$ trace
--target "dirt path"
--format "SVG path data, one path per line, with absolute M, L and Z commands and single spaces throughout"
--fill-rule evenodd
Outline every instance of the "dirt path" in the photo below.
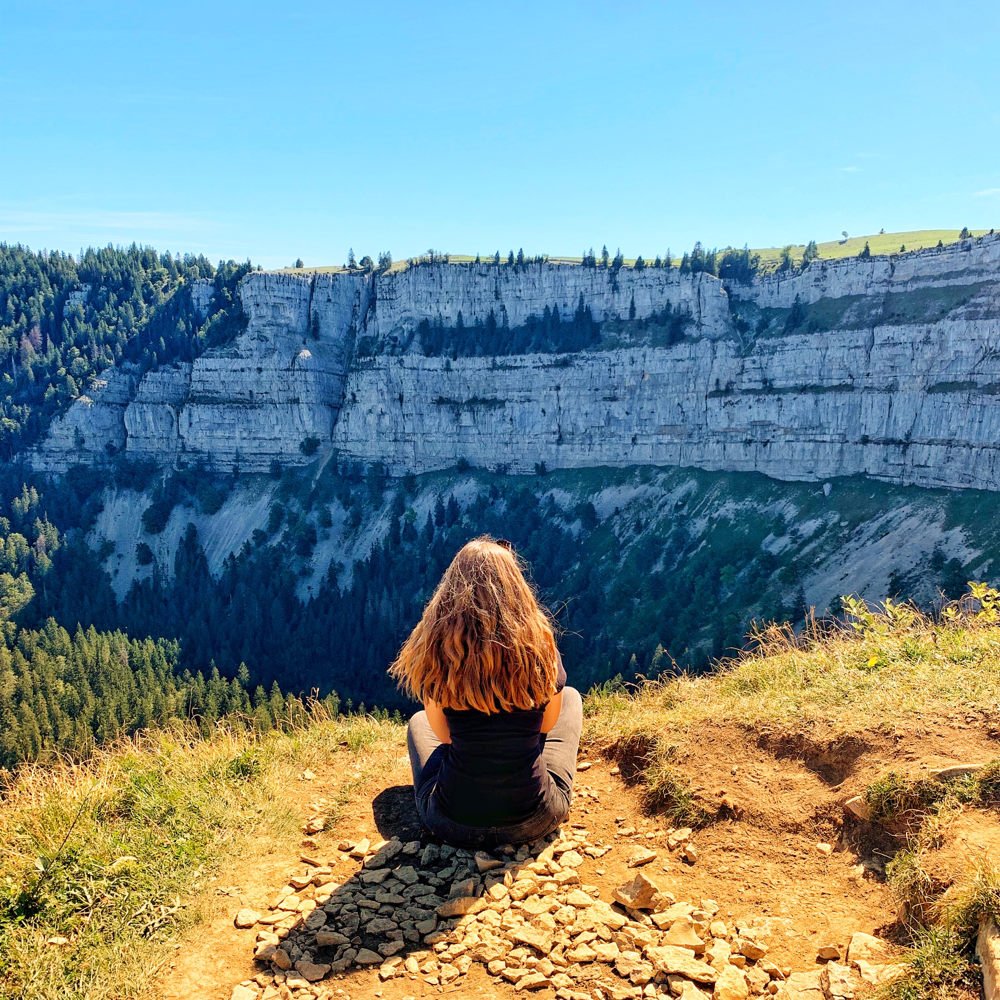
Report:
M 892 937 L 897 908 L 884 883 L 884 864 L 895 848 L 877 829 L 846 816 L 841 804 L 887 768 L 918 772 L 956 762 L 997 756 L 995 737 L 987 727 L 957 717 L 925 725 L 918 719 L 910 730 L 823 738 L 797 733 L 749 733 L 737 727 L 720 725 L 703 732 L 675 769 L 691 782 L 697 804 L 715 815 L 715 821 L 690 836 L 693 864 L 668 846 L 671 823 L 644 811 L 635 767 L 592 755 L 578 774 L 573 812 L 563 831 L 566 836 L 586 830 L 586 844 L 611 847 L 600 857 L 586 856 L 576 870 L 584 887 L 598 889 L 600 900 L 611 901 L 613 890 L 637 873 L 626 864 L 631 853 L 642 846 L 657 854 L 641 871 L 680 902 L 715 901 L 728 933 L 745 920 L 772 921 L 769 961 L 795 971 L 820 970 L 819 949 L 837 945 L 843 952 L 855 931 Z M 360 871 L 361 863 L 336 848 L 339 840 L 412 840 L 419 836 L 407 766 L 401 760 L 351 798 L 336 825 L 304 848 L 299 837 L 268 844 L 219 877 L 207 920 L 191 933 L 155 989 L 166 1000 L 225 1000 L 259 995 L 272 978 L 268 967 L 252 960 L 255 931 L 234 929 L 234 913 L 243 906 L 264 913 L 290 877 L 312 870 L 301 858 L 328 863 L 338 885 Z M 404 974 L 383 982 L 374 969 L 354 969 L 283 995 L 307 998 L 327 994 L 334 1000 L 390 1000 L 437 995 L 512 997 L 523 994 L 477 962 L 459 979 L 443 986 L 424 974 Z M 332 801 L 344 776 L 342 765 L 330 765 L 310 783 L 300 782 L 288 793 L 305 821 L 321 797 Z M 243 982 L 253 993 L 233 992 Z M 535 995 L 554 996 L 552 987 Z

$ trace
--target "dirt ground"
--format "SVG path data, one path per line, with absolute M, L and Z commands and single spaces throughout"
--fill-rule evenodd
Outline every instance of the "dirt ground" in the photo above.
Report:
M 884 882 L 884 866 L 903 843 L 845 813 L 842 803 L 860 792 L 879 773 L 890 769 L 915 775 L 956 763 L 985 761 L 997 756 L 997 729 L 982 718 L 959 716 L 918 719 L 890 730 L 826 737 L 815 732 L 752 731 L 721 723 L 701 731 L 671 766 L 690 783 L 697 803 L 716 817 L 691 837 L 698 856 L 692 865 L 667 848 L 667 818 L 644 810 L 641 772 L 634 761 L 607 759 L 598 747 L 583 747 L 569 827 L 585 829 L 590 843 L 614 844 L 614 849 L 598 859 L 588 858 L 579 870 L 582 881 L 600 887 L 600 899 L 611 900 L 612 889 L 635 874 L 625 865 L 626 852 L 639 843 L 658 851 L 644 872 L 679 901 L 716 900 L 721 918 L 731 927 L 744 918 L 778 918 L 769 958 L 798 972 L 816 969 L 818 948 L 832 943 L 844 948 L 856 930 L 898 940 L 897 906 Z M 304 870 L 301 853 L 326 860 L 345 879 L 360 866 L 335 848 L 341 838 L 415 838 L 419 833 L 405 756 L 352 796 L 335 827 L 304 848 L 301 836 L 268 843 L 219 874 L 211 891 L 196 902 L 208 916 L 181 944 L 156 985 L 154 994 L 167 1000 L 229 1000 L 234 986 L 266 970 L 251 960 L 255 931 L 234 929 L 233 916 L 243 905 L 262 911 L 289 877 Z M 467 975 L 449 986 L 434 986 L 408 976 L 381 982 L 373 970 L 359 970 L 323 983 L 338 998 L 393 1000 L 442 994 L 504 998 L 517 996 L 512 985 L 491 977 L 476 963 Z M 936 866 L 944 879 L 973 855 L 1000 845 L 1000 825 L 957 823 L 942 842 Z M 315 770 L 316 780 L 296 782 L 287 794 L 305 822 L 321 799 L 332 800 L 345 774 L 340 761 Z

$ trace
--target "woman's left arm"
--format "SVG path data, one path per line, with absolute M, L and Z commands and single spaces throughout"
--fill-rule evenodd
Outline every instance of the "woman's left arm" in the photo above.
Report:
M 428 721 L 436 737 L 444 744 L 450 744 L 451 741 L 447 718 L 444 714 L 442 709 L 436 702 L 427 697 L 424 702 L 424 707 Z
M 555 726 L 558 720 L 561 711 L 562 701 L 562 693 L 561 691 L 550 700 L 546 707 L 541 726 L 541 733 L 546 734 L 550 732 Z

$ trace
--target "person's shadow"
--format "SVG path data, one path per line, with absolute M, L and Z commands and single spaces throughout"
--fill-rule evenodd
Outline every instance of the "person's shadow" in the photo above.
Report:
M 411 785 L 389 787 L 378 794 L 372 802 L 374 821 L 381 837 L 390 841 L 394 836 L 404 843 L 427 837 L 427 831 L 423 830 L 415 805 L 414 787 Z

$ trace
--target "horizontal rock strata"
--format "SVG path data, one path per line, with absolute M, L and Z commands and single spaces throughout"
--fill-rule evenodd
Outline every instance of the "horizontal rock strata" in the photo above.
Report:
M 265 470 L 272 461 L 301 462 L 306 438 L 361 462 L 382 462 L 394 473 L 448 468 L 463 459 L 475 466 L 518 472 L 557 468 L 649 464 L 761 472 L 778 479 L 815 480 L 857 474 L 922 486 L 1000 488 L 1000 236 L 989 236 L 945 248 L 870 260 L 816 261 L 801 274 L 768 276 L 728 290 L 715 278 L 662 269 L 614 271 L 567 265 L 432 265 L 384 275 L 251 273 L 240 287 L 249 326 L 233 345 L 189 363 L 146 373 L 117 369 L 60 417 L 30 461 L 36 469 L 52 471 L 120 452 L 165 463 L 203 461 L 219 469 Z M 424 357 L 417 331 L 422 322 L 469 326 L 494 317 L 514 328 L 556 305 L 567 319 L 582 302 L 609 332 L 595 350 L 486 357 Z M 667 308 L 686 318 L 683 340 L 666 347 L 638 333 L 618 334 L 629 322 L 661 314 Z M 786 332 L 784 314 L 797 300 L 809 311 L 802 323 Z

